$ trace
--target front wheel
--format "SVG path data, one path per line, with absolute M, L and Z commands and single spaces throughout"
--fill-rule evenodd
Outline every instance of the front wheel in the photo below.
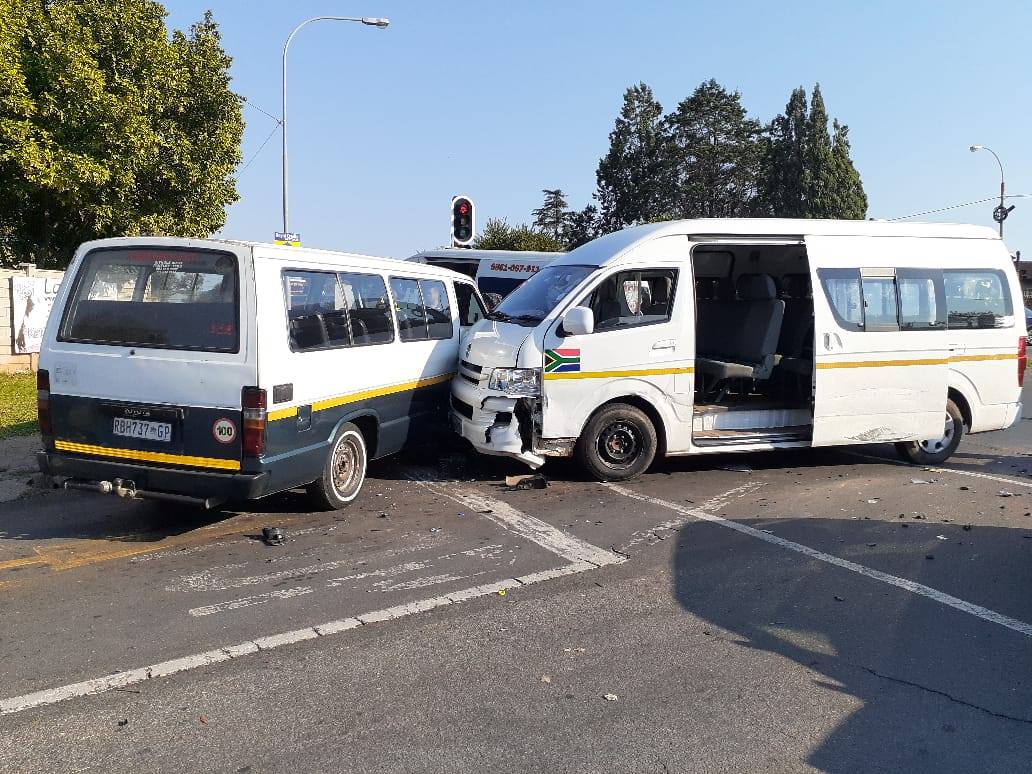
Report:
M 961 413 L 956 405 L 952 400 L 948 400 L 944 420 L 944 433 L 939 438 L 919 441 L 897 443 L 896 448 L 902 458 L 910 462 L 923 465 L 936 464 L 942 463 L 952 455 L 959 445 L 964 431 L 964 421 Z
M 366 476 L 367 456 L 366 445 L 362 433 L 354 424 L 348 423 L 341 428 L 329 452 L 321 477 L 308 486 L 309 495 L 318 507 L 328 510 L 339 510 L 350 504 L 357 497 Z
M 592 477 L 602 481 L 623 481 L 636 477 L 647 469 L 655 457 L 657 446 L 657 434 L 653 423 L 642 410 L 627 404 L 611 404 L 600 411 L 588 422 L 577 443 L 575 454 L 580 463 Z

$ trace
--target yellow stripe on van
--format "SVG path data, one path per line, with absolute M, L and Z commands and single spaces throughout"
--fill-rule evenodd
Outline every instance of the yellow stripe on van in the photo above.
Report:
M 944 365 L 950 362 L 950 358 L 936 358 L 934 359 L 882 360 L 860 361 L 818 362 L 815 366 L 820 369 L 860 368 L 928 365 Z
M 691 374 L 696 370 L 692 367 L 684 367 L 680 368 L 671 368 L 632 370 L 596 371 L 576 372 L 544 373 L 544 380 L 576 379 L 589 379 L 623 377 L 651 376 L 681 374 Z
M 1016 360 L 1018 356 L 1016 352 L 1014 353 L 988 354 L 980 355 L 963 355 L 950 357 L 950 362 L 966 362 L 981 361 L 1004 360 Z
M 455 372 L 398 384 L 350 393 L 314 402 L 312 406 L 313 412 L 320 411 L 372 398 L 395 394 L 435 385 L 448 381 L 454 377 Z M 297 406 L 268 412 L 267 419 L 271 421 L 297 416 Z
M 192 467 L 203 467 L 227 470 L 239 470 L 241 466 L 239 461 L 230 459 L 201 457 L 98 446 L 67 441 L 59 439 L 55 441 L 55 448 L 62 451 L 98 456 L 180 465 Z

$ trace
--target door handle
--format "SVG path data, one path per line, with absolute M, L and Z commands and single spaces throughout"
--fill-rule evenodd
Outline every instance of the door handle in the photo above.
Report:
M 832 333 L 823 333 L 823 340 L 825 351 L 832 351 L 843 347 L 841 339 L 838 334 Z
M 652 350 L 675 349 L 676 347 L 676 341 L 672 339 L 656 341 L 652 346 Z

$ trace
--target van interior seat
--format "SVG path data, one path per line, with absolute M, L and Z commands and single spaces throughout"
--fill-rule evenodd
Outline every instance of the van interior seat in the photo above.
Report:
M 809 274 L 786 274 L 782 279 L 782 295 L 785 305 L 784 316 L 776 350 L 782 361 L 801 357 L 812 347 L 813 327 L 814 318 L 810 279 Z
M 699 303 L 699 320 L 697 332 L 697 367 L 700 372 L 720 380 L 731 378 L 767 379 L 771 374 L 785 310 L 785 301 L 776 298 L 776 286 L 772 276 L 765 274 L 742 274 L 737 281 L 738 301 L 708 301 Z

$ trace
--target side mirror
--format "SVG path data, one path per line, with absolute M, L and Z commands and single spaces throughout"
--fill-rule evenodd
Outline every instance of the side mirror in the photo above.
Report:
M 562 328 L 565 335 L 587 335 L 593 333 L 594 329 L 594 319 L 592 309 L 585 307 L 578 306 L 570 309 L 564 314 L 562 322 Z

